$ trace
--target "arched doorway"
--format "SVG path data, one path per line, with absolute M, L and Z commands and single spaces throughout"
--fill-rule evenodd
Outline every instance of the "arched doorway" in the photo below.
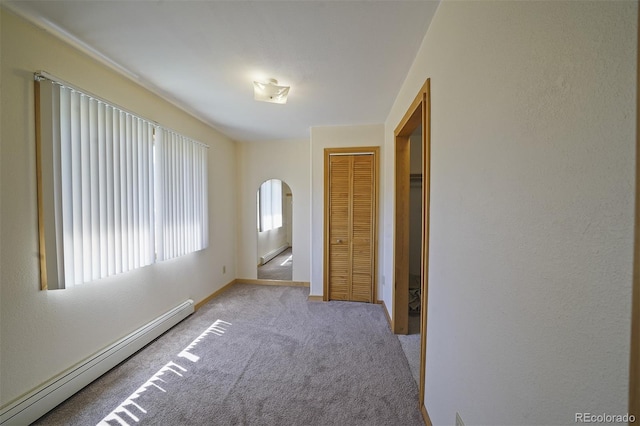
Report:
M 292 190 L 284 181 L 277 179 L 270 179 L 263 182 L 258 189 L 256 195 L 257 199 L 257 278 L 265 280 L 292 281 L 293 260 L 292 233 Z

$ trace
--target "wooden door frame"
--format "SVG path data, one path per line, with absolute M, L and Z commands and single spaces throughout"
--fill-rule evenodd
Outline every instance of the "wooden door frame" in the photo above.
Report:
M 379 187 L 379 154 L 380 148 L 377 146 L 364 146 L 362 147 L 330 148 L 324 148 L 324 221 L 323 241 L 324 247 L 323 252 L 324 256 L 323 265 L 323 301 L 329 301 L 329 221 L 329 162 L 330 156 L 334 154 L 350 155 L 354 155 L 366 153 L 371 153 L 374 159 L 373 200 L 373 213 L 372 217 L 373 237 L 373 242 L 372 289 L 371 293 L 372 299 L 371 303 L 377 303 L 377 273 L 378 243 L 378 232 L 379 214 L 378 209 Z
M 420 126 L 422 126 L 422 225 L 421 248 L 421 347 L 420 360 L 419 403 L 426 423 L 431 424 L 427 411 L 424 405 L 426 361 L 429 251 L 430 181 L 431 136 L 430 127 L 430 79 L 427 79 L 395 130 L 395 210 L 393 306 L 392 325 L 393 332 L 397 334 L 406 334 L 408 330 L 409 250 L 409 203 L 410 181 L 410 135 Z

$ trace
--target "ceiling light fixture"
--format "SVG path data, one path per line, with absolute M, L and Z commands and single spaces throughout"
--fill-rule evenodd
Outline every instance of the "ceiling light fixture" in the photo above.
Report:
M 269 79 L 268 83 L 265 83 L 254 81 L 254 99 L 258 101 L 271 102 L 269 103 L 285 104 L 287 100 L 287 97 L 291 86 L 279 86 L 277 80 L 273 79 Z

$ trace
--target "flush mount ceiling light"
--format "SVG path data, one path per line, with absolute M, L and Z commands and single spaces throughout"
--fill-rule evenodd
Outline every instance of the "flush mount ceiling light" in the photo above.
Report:
M 254 81 L 254 100 L 281 104 L 285 104 L 287 100 L 287 96 L 291 86 L 279 86 L 277 80 L 271 79 L 266 83 Z

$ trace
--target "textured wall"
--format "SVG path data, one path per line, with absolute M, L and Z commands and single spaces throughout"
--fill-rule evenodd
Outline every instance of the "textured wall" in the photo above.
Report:
M 385 125 L 385 149 L 393 150 L 393 130 L 428 76 L 432 81 L 432 155 L 431 222 L 426 393 L 426 406 L 434 424 L 453 424 L 458 411 L 466 424 L 574 424 L 574 412 L 627 413 L 629 326 L 633 245 L 633 220 L 637 2 L 448 2 L 442 2 Z M 385 272 L 390 277 L 393 245 L 385 244 Z M 393 205 L 385 204 L 385 230 L 392 231 Z M 386 192 L 392 193 L 393 181 L 390 175 L 385 181 Z M 385 157 L 385 167 L 393 169 L 392 154 Z M 392 295 L 385 293 L 385 301 L 389 306 Z M 385 243 L 394 240 L 386 234 Z
M 1 190 L 0 249 L 1 290 L 0 331 L 2 336 L 0 374 L 0 405 L 10 401 L 115 341 L 188 298 L 199 301 L 235 277 L 236 202 L 234 185 L 236 156 L 235 144 L 217 132 L 131 82 L 114 73 L 43 31 L 1 8 L 1 105 L 0 186 Z M 206 250 L 66 290 L 40 291 L 39 275 L 35 156 L 33 71 L 45 70 L 88 91 L 209 145 L 210 247 Z M 227 266 L 227 275 L 222 274 L 222 265 Z

